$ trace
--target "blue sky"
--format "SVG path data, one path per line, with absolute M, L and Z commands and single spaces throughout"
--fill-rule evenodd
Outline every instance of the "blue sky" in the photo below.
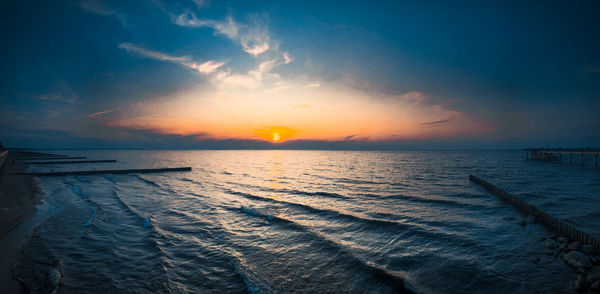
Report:
M 416 2 L 301 1 L 81 1 L 2 1 L 0 15 L 3 65 L 0 69 L 0 139 L 5 145 L 26 147 L 93 148 L 341 148 L 362 149 L 515 148 L 534 146 L 564 146 L 583 147 L 600 145 L 600 37 L 599 4 L 591 2 Z M 269 142 L 271 134 L 286 140 L 280 143 Z

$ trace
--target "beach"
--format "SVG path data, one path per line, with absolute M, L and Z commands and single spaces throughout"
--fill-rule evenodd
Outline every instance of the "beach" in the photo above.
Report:
M 42 195 L 35 177 L 29 176 L 13 175 L 13 173 L 25 172 L 28 166 L 17 159 L 17 152 L 9 152 L 6 158 L 0 177 L 0 288 L 7 293 L 18 293 L 24 291 L 19 283 L 13 278 L 12 271 L 12 267 L 18 262 L 19 250 L 25 241 L 29 232 L 36 224 L 40 218 L 35 218 L 37 205 L 41 204 L 40 200 Z
M 13 173 L 20 173 L 25 172 L 28 166 L 20 161 L 17 160 L 17 156 L 15 152 L 9 152 L 0 183 L 0 240 L 9 232 L 26 220 L 32 217 L 35 213 L 35 208 L 40 202 L 41 192 L 38 187 L 36 178 L 31 176 L 13 175 Z

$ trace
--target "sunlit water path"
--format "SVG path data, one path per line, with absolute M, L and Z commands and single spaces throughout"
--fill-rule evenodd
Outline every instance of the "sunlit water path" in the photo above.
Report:
M 558 258 L 545 254 L 545 246 L 538 238 L 550 234 L 538 225 L 518 226 L 518 221 L 526 218 L 484 190 L 468 181 L 468 174 L 475 174 L 558 217 L 564 218 L 580 228 L 599 235 L 600 211 L 600 169 L 553 163 L 524 161 L 524 153 L 517 151 L 381 152 L 307 151 L 87 151 L 67 151 L 71 155 L 83 155 L 95 159 L 118 159 L 117 163 L 95 164 L 96 169 L 193 166 L 192 172 L 180 173 L 51 177 L 39 179 L 48 205 L 47 218 L 34 231 L 24 250 L 27 258 L 21 265 L 22 276 L 32 288 L 51 289 L 58 285 L 58 293 L 101 292 L 241 292 L 259 293 L 282 292 L 399 292 L 405 287 L 417 292 L 438 293 L 490 293 L 571 292 L 575 273 Z M 31 171 L 90 169 L 90 165 L 32 166 Z

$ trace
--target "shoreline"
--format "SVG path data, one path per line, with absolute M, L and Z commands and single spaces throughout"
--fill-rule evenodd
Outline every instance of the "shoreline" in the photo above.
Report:
M 12 272 L 12 265 L 17 261 L 20 254 L 20 248 L 25 242 L 30 231 L 42 218 L 41 213 L 46 204 L 42 200 L 43 193 L 36 178 L 32 176 L 15 175 L 12 173 L 26 172 L 28 165 L 17 160 L 19 155 L 14 151 L 10 151 L 7 156 L 3 172 L 0 176 L 0 283 L 0 289 L 9 293 L 19 293 L 24 291 L 23 287 L 17 280 L 13 279 Z

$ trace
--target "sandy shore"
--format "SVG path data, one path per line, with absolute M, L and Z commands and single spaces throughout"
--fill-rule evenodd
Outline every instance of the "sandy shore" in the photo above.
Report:
M 13 173 L 22 172 L 26 171 L 27 166 L 20 161 L 18 161 L 16 152 L 9 152 L 8 156 L 5 163 L 4 170 L 0 176 L 0 252 L 0 285 L 3 293 L 16 293 L 23 292 L 18 282 L 12 279 L 11 264 L 16 261 L 19 248 L 25 240 L 28 233 L 34 225 L 32 218 L 36 215 L 36 206 L 42 203 L 40 201 L 42 194 L 35 177 L 27 176 L 13 175 Z
M 9 152 L 4 171 L 1 177 L 0 184 L 0 240 L 2 240 L 6 234 L 22 223 L 26 220 L 34 216 L 36 209 L 35 207 L 40 203 L 41 191 L 38 187 L 36 177 L 29 176 L 13 175 L 13 173 L 26 172 L 27 165 L 17 161 L 15 152 Z

